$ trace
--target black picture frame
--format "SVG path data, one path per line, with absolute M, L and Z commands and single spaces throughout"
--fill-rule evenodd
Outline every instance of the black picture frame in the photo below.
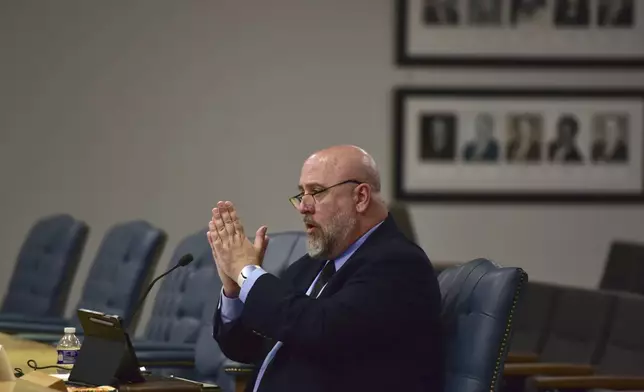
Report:
M 548 55 L 533 55 L 527 56 L 516 53 L 508 53 L 507 55 L 489 54 L 483 52 L 451 54 L 439 53 L 424 53 L 420 54 L 410 53 L 409 45 L 410 39 L 408 29 L 409 22 L 408 13 L 410 1 L 423 1 L 421 0 L 394 0 L 394 61 L 397 66 L 406 67 L 450 66 L 465 67 L 537 68 L 580 68 L 591 69 L 604 68 L 639 69 L 644 67 L 644 50 L 640 53 L 635 53 L 631 56 L 616 57 L 611 54 L 593 56 L 585 55 L 576 56 Z M 638 15 L 643 13 L 644 4 L 637 4 Z M 644 21 L 640 21 L 640 25 L 644 23 Z
M 493 100 L 509 99 L 518 101 L 540 99 L 552 99 L 562 103 L 572 102 L 576 99 L 595 100 L 599 102 L 615 100 L 631 100 L 640 108 L 632 113 L 640 123 L 644 123 L 644 89 L 562 88 L 555 87 L 547 88 L 514 88 L 480 87 L 480 88 L 400 86 L 392 89 L 393 171 L 394 198 L 399 201 L 408 202 L 473 203 L 584 203 L 607 204 L 639 204 L 644 202 L 644 126 L 628 130 L 632 135 L 629 140 L 640 139 L 636 149 L 638 157 L 632 161 L 640 160 L 641 164 L 634 163 L 630 165 L 640 172 L 637 178 L 639 191 L 612 192 L 608 191 L 597 192 L 567 191 L 556 190 L 536 192 L 518 189 L 509 191 L 443 190 L 410 190 L 405 185 L 408 174 L 405 168 L 405 162 L 408 152 L 406 146 L 410 125 L 406 119 L 408 101 L 413 98 L 462 99 L 479 99 L 483 102 Z M 589 170 L 596 170 L 589 163 Z

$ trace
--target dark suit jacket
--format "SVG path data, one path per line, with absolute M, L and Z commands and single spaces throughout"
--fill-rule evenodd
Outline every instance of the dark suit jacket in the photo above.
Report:
M 541 145 L 536 142 L 531 142 L 531 143 L 525 158 L 526 161 L 539 161 L 541 158 Z M 517 160 L 517 154 L 519 150 L 520 146 L 519 141 L 513 141 L 508 142 L 506 156 L 508 160 Z
M 598 17 L 598 25 L 603 26 L 607 25 L 620 26 L 631 26 L 633 23 L 633 1 L 629 1 L 624 4 L 614 16 L 609 14 L 610 8 L 607 7 L 606 4 L 600 4 L 599 8 Z M 613 19 L 609 19 L 609 15 L 611 18 Z
M 566 154 L 563 158 L 564 162 L 578 162 L 582 160 L 582 157 L 576 146 L 573 146 Z M 561 146 L 558 142 L 554 141 L 550 143 L 548 152 L 550 160 L 553 160 L 558 150 Z
M 555 23 L 558 25 L 568 25 L 573 26 L 584 25 L 588 25 L 590 21 L 590 4 L 588 0 L 581 0 L 573 15 L 567 15 L 567 2 L 564 0 L 560 0 L 556 3 L 555 16 Z
M 457 24 L 459 20 L 459 16 L 457 10 L 449 6 L 444 8 L 444 12 L 441 16 L 437 8 L 441 6 L 425 6 L 423 13 L 425 22 L 431 24 Z
M 498 156 L 498 143 L 494 140 L 488 142 L 484 151 L 483 156 L 475 160 L 488 161 L 493 161 L 497 160 Z M 476 142 L 471 142 L 466 145 L 464 153 L 464 159 L 469 161 L 474 159 L 474 155 L 476 151 Z
M 252 391 L 257 373 L 265 357 L 277 341 L 284 342 L 263 376 L 259 392 L 381 391 L 430 392 L 443 390 L 444 366 L 443 336 L 440 321 L 441 294 L 433 269 L 425 253 L 401 233 L 390 216 L 372 234 L 332 278 L 317 300 L 304 294 L 324 264 L 306 255 L 291 265 L 280 278 L 267 274 L 259 278 L 248 295 L 240 318 L 226 325 L 221 322 L 219 310 L 214 315 L 214 336 L 226 356 L 234 361 L 256 364 L 256 370 L 246 391 Z
M 628 152 L 626 144 L 623 142 L 619 142 L 617 146 L 613 151 L 611 156 L 608 156 L 606 150 L 607 146 L 605 142 L 597 141 L 593 143 L 591 151 L 593 161 L 623 162 L 628 160 Z

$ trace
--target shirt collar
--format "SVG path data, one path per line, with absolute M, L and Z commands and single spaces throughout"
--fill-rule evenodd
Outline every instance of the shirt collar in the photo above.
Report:
M 384 221 L 384 220 L 373 227 L 359 238 L 359 239 L 349 246 L 339 257 L 334 260 L 336 271 L 338 271 L 344 264 L 360 247 L 366 240 Z

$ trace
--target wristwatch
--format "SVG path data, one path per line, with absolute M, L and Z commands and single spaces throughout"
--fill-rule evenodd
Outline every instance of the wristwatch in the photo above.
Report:
M 252 272 L 260 268 L 259 266 L 255 265 L 248 265 L 244 267 L 243 267 L 237 279 L 237 282 L 240 288 L 242 285 Z

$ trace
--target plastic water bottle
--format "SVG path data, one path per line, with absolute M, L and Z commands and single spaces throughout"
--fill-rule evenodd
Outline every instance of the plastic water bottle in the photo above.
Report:
M 64 328 L 65 335 L 60 340 L 57 345 L 57 365 L 63 368 L 57 368 L 57 372 L 60 374 L 67 374 L 71 371 L 75 363 L 78 352 L 80 350 L 81 344 L 75 334 L 76 330 L 74 327 L 68 327 Z

